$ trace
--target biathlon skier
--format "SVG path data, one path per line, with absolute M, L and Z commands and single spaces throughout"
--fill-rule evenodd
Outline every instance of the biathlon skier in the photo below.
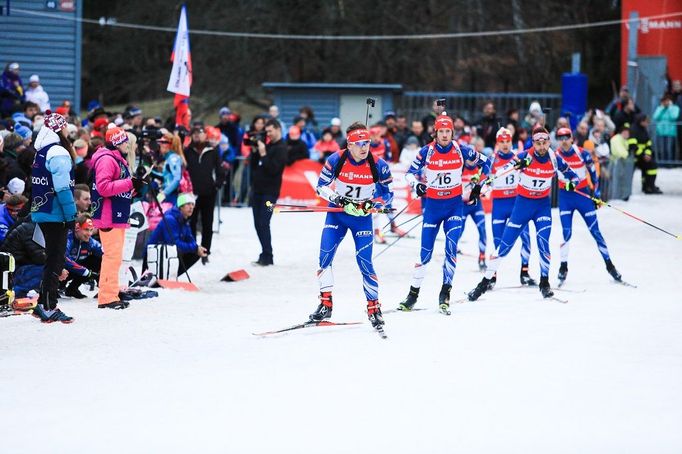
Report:
M 468 146 L 459 144 L 453 140 L 453 121 L 448 115 L 439 115 L 434 124 L 436 139 L 421 149 L 406 175 L 407 182 L 416 192 L 419 197 L 423 197 L 423 220 L 421 238 L 420 260 L 416 263 L 408 296 L 400 303 L 399 310 L 410 311 L 416 304 L 421 285 L 426 273 L 426 265 L 431 261 L 435 239 L 442 223 L 445 235 L 445 259 L 443 267 L 443 282 L 439 297 L 439 308 L 444 314 L 449 314 L 450 291 L 456 266 L 456 258 L 457 244 L 462 232 L 462 174 L 464 166 L 481 169 L 483 174 L 489 174 L 490 163 L 487 158 Z M 469 203 L 479 203 L 481 184 L 474 184 L 469 197 Z M 420 182 L 417 176 L 424 167 L 427 184 Z
M 564 241 L 560 247 L 561 261 L 558 277 L 561 286 L 566 279 L 568 270 L 569 245 L 572 235 L 572 224 L 573 214 L 576 209 L 582 217 L 597 245 L 599 251 L 605 263 L 607 271 L 616 281 L 621 282 L 623 278 L 611 261 L 607 246 L 598 226 L 597 210 L 601 205 L 575 192 L 567 191 L 560 184 L 559 199 L 559 207 Z M 561 128 L 557 131 L 556 138 L 560 145 L 556 154 L 563 159 L 579 177 L 580 181 L 575 189 L 583 192 L 587 191 L 594 198 L 600 199 L 599 182 L 593 160 L 590 153 L 574 144 L 571 130 L 567 128 Z M 565 177 L 559 176 L 560 182 L 565 183 Z
M 550 196 L 552 180 L 557 171 L 563 173 L 566 180 L 562 185 L 567 191 L 574 191 L 580 180 L 567 163 L 550 149 L 550 135 L 544 127 L 539 126 L 533 129 L 532 137 L 533 147 L 520 153 L 506 168 L 502 168 L 500 173 L 512 167 L 519 167 L 520 173 L 518 192 L 510 218 L 503 232 L 500 244 L 490 261 L 484 277 L 474 289 L 468 293 L 469 300 L 474 301 L 489 289 L 491 279 L 495 275 L 502 259 L 507 256 L 524 227 L 532 220 L 535 226 L 540 259 L 541 276 L 539 288 L 544 298 L 554 297 L 548 279 L 550 263 L 550 254 L 549 241 L 552 222 Z
M 492 231 L 495 250 L 499 248 L 503 232 L 510 218 L 516 200 L 520 171 L 515 170 L 493 179 L 491 183 L 492 189 Z M 521 146 L 515 154 L 512 148 L 512 134 L 509 129 L 501 127 L 496 134 L 496 151 L 492 166 L 492 175 L 496 174 L 515 160 L 517 154 L 523 151 Z M 530 277 L 528 270 L 531 244 L 529 230 L 527 223 L 521 230 L 521 264 L 520 281 L 522 285 L 533 286 L 538 284 Z M 496 284 L 496 275 L 492 275 L 490 289 Z
M 371 213 L 377 209 L 390 208 L 393 195 L 391 187 L 392 177 L 387 163 L 381 158 L 375 159 L 370 152 L 370 133 L 364 124 L 357 122 L 346 128 L 348 148 L 332 155 L 328 158 L 320 174 L 317 189 L 319 195 L 330 202 L 330 206 L 342 207 L 344 212 L 331 212 L 327 214 L 322 234 L 320 248 L 318 278 L 320 289 L 320 303 L 315 312 L 310 315 L 310 321 L 317 322 L 330 318 L 332 313 L 332 291 L 334 283 L 332 269 L 332 263 L 338 247 L 349 229 L 352 234 L 355 244 L 357 264 L 363 277 L 363 287 L 367 302 L 368 317 L 373 327 L 381 331 L 384 323 L 378 299 L 378 282 L 372 261 L 373 233 Z M 332 182 L 336 183 L 334 189 L 330 186 Z

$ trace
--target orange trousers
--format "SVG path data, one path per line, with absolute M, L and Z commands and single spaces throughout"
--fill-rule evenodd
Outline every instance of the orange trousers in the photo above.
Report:
M 107 304 L 119 300 L 119 270 L 122 263 L 125 229 L 119 228 L 112 228 L 109 232 L 100 230 L 100 238 L 102 243 L 103 253 L 100 275 L 99 284 L 98 305 Z

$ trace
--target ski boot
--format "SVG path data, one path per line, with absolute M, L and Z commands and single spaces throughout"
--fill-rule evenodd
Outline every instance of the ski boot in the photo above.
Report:
M 451 313 L 449 308 L 450 304 L 450 293 L 452 286 L 447 284 L 443 284 L 439 296 L 439 311 L 446 315 L 450 315 Z
M 560 284 L 561 286 L 566 279 L 568 270 L 567 262 L 561 262 L 558 277 L 559 282 L 560 280 Z
M 402 238 L 403 237 L 407 235 L 407 232 L 401 229 L 397 226 L 395 222 L 391 222 L 390 227 L 390 231 L 397 236 Z
M 526 286 L 536 286 L 537 284 L 535 280 L 530 277 L 528 270 L 528 266 L 526 265 L 521 267 L 520 278 L 521 285 Z
M 493 290 L 494 287 L 496 283 L 496 273 L 489 281 L 488 285 L 488 289 L 486 290 Z
M 543 298 L 550 298 L 554 296 L 554 294 L 550 287 L 549 281 L 547 276 L 543 276 L 540 280 L 539 288 L 541 293 L 542 293 Z
M 398 310 L 403 311 L 411 311 L 416 303 L 419 293 L 420 289 L 411 286 L 408 295 L 404 301 L 399 304 Z
M 618 282 L 622 282 L 622 276 L 617 270 L 609 258 L 605 261 L 606 265 L 606 268 L 609 274 Z
M 380 244 L 386 244 L 387 242 L 381 230 L 381 229 L 376 228 L 378 229 L 374 229 L 374 239 L 375 243 Z
M 373 328 L 378 330 L 383 328 L 384 322 L 380 307 L 378 300 L 368 300 L 367 305 L 367 310 L 368 318 Z
M 487 268 L 486 262 L 485 259 L 485 253 L 480 253 L 479 256 L 478 261 L 479 269 L 481 272 L 485 272 Z
M 483 294 L 488 290 L 490 284 L 490 280 L 484 277 L 474 289 L 467 294 L 469 301 L 475 301 Z
M 331 317 L 332 313 L 332 296 L 331 292 L 321 292 L 319 297 L 320 299 L 320 303 L 314 313 L 310 314 L 309 318 L 310 322 L 320 322 Z

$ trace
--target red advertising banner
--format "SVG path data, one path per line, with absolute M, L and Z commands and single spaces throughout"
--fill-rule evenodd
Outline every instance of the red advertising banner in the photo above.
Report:
M 647 17 L 673 13 L 682 11 L 682 0 L 651 1 L 647 0 L 622 0 L 622 19 L 628 20 L 632 11 L 638 12 L 640 20 L 638 32 L 638 43 L 637 54 L 644 56 L 666 56 L 668 64 L 668 73 L 671 80 L 682 80 L 682 16 L 654 19 L 641 19 Z M 627 82 L 627 59 L 629 24 L 625 23 L 621 27 L 621 81 Z

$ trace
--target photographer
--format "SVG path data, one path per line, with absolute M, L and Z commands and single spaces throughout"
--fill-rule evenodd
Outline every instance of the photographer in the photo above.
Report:
M 281 126 L 277 120 L 271 119 L 265 123 L 265 131 L 267 138 L 267 146 L 265 138 L 259 137 L 251 152 L 250 161 L 252 180 L 252 203 L 254 223 L 258 237 L 262 247 L 262 251 L 258 259 L 254 264 L 262 266 L 273 265 L 273 256 L 271 243 L 270 220 L 273 212 L 266 206 L 266 202 L 276 203 L 279 196 L 282 180 L 282 176 L 287 160 L 287 147 L 282 138 Z

